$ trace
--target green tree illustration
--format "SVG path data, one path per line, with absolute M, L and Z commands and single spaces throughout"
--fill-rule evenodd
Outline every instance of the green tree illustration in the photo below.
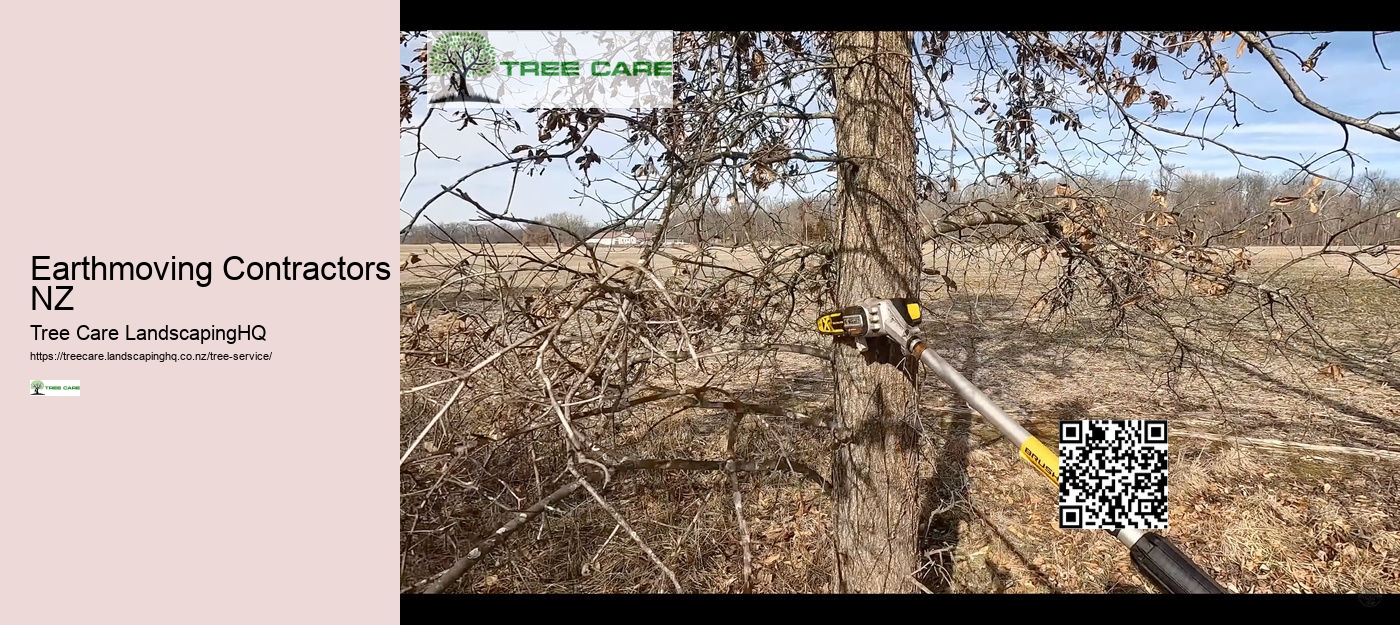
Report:
M 489 98 L 472 94 L 466 85 L 469 78 L 481 78 L 490 74 L 497 64 L 497 53 L 483 32 L 455 31 L 446 33 L 436 38 L 429 51 L 428 68 L 431 73 L 448 76 L 449 86 L 448 90 L 434 98 L 432 102 L 455 101 L 480 101 L 497 102 Z
M 40 380 L 33 380 L 30 385 L 33 390 L 32 395 L 44 395 L 39 391 L 44 387 L 44 382 Z

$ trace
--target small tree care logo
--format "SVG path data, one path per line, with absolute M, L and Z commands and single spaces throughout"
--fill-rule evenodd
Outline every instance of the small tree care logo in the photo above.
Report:
M 670 31 L 535 31 L 513 30 L 470 31 L 443 30 L 427 32 L 426 46 L 403 68 L 412 75 L 421 75 L 429 106 L 438 109 L 527 108 L 653 108 L 670 106 L 674 98 L 674 82 L 677 77 Z
M 79 380 L 31 380 L 28 387 L 31 396 L 59 397 L 68 396 L 79 396 L 81 387 Z
M 497 53 L 485 33 L 469 31 L 450 31 L 442 34 L 435 38 L 429 50 L 428 61 L 428 71 L 436 80 L 436 89 L 430 99 L 430 105 L 451 102 L 475 102 L 500 103 L 495 99 L 491 98 L 471 88 L 479 87 L 480 79 L 490 75 L 497 66 Z

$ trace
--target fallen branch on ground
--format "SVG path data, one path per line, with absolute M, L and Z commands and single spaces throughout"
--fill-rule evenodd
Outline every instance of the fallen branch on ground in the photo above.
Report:
M 1204 433 L 1175 431 L 1172 435 L 1222 442 L 1233 442 L 1262 447 L 1278 449 L 1292 449 L 1346 455 L 1360 455 L 1384 460 L 1400 461 L 1400 452 L 1384 450 L 1353 447 L 1302 443 L 1270 439 L 1233 436 Z
M 422 594 L 440 594 L 473 566 L 499 546 L 513 533 L 546 510 L 578 491 L 584 484 L 577 479 L 565 484 L 524 510 L 515 514 L 512 519 L 473 545 L 466 555 L 459 557 L 452 567 L 439 574 L 423 589 Z M 770 472 L 786 471 L 799 474 L 821 485 L 824 491 L 829 492 L 832 484 L 811 466 L 784 458 L 762 461 L 667 459 L 646 459 L 624 460 L 606 469 L 612 475 L 633 471 L 659 471 L 672 470 L 689 471 Z

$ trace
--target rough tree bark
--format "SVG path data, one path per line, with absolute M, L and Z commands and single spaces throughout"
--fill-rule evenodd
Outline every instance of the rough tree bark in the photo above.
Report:
M 845 32 L 832 35 L 835 55 L 836 145 L 841 164 L 839 186 L 840 231 L 837 252 L 838 275 L 837 296 L 840 305 L 854 304 L 868 297 L 916 297 L 922 258 L 915 211 L 915 142 L 910 50 L 913 36 L 906 32 Z M 911 576 L 917 567 L 918 489 L 917 400 L 912 363 L 904 363 L 898 348 L 882 339 L 872 342 L 864 355 L 848 344 L 837 345 L 834 366 L 836 389 L 836 447 L 833 470 L 836 564 L 834 591 L 844 593 L 915 592 Z

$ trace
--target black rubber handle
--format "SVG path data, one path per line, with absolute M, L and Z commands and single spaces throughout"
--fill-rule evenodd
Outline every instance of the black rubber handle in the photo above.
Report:
M 1146 532 L 1131 548 L 1131 558 L 1138 569 L 1167 591 L 1176 594 L 1226 594 L 1226 590 L 1220 586 L 1167 538 L 1152 532 Z

